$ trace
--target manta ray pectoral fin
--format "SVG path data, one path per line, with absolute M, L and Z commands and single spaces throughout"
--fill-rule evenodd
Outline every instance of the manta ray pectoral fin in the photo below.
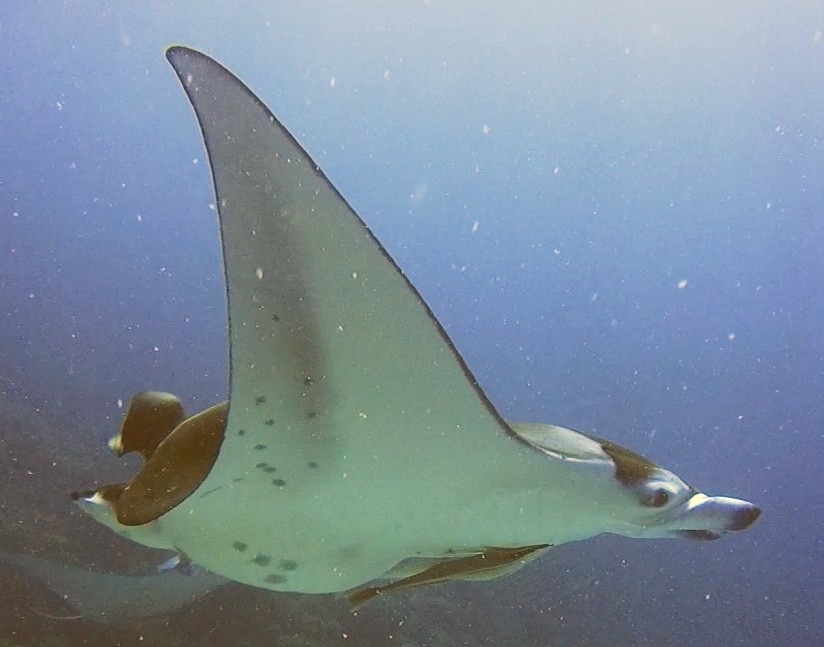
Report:
M 452 580 L 485 581 L 505 576 L 519 569 L 548 550 L 550 546 L 545 544 L 511 548 L 503 548 L 491 547 L 480 553 L 466 557 L 440 561 L 412 576 L 384 585 L 358 589 L 346 595 L 348 601 L 356 608 L 376 597 L 384 594 L 427 585 L 447 582 Z
M 185 412 L 179 399 L 174 395 L 162 392 L 147 391 L 139 393 L 132 397 L 118 434 L 109 441 L 109 446 L 119 456 L 135 451 L 141 455 L 144 461 L 148 461 L 161 442 L 185 420 Z
M 225 402 L 214 406 L 184 421 L 163 440 L 146 463 L 138 472 L 114 504 L 118 522 L 127 526 L 137 526 L 153 521 L 179 504 L 198 488 L 212 468 L 223 440 L 229 404 Z

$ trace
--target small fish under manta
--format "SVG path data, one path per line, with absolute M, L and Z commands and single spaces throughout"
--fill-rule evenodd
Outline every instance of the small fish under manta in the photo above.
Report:
M 614 443 L 556 425 L 507 422 L 488 399 L 429 307 L 383 247 L 291 134 L 241 81 L 211 57 L 178 45 L 166 53 L 196 114 L 210 162 L 220 226 L 226 283 L 230 345 L 230 399 L 188 418 L 176 396 L 153 391 L 134 395 L 112 448 L 119 455 L 137 451 L 145 462 L 131 481 L 73 494 L 82 509 L 118 533 L 147 546 L 178 551 L 193 563 L 231 580 L 271 590 L 320 594 L 344 591 L 356 606 L 384 593 L 449 580 L 491 579 L 511 573 L 555 545 L 609 533 L 638 538 L 681 537 L 708 540 L 751 526 L 761 509 L 744 500 L 702 494 L 672 473 Z

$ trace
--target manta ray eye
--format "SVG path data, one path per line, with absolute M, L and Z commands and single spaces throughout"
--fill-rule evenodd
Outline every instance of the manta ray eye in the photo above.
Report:
M 655 508 L 660 508 L 666 505 L 669 501 L 670 497 L 668 492 L 663 489 L 657 489 L 646 498 L 642 500 L 642 505 Z

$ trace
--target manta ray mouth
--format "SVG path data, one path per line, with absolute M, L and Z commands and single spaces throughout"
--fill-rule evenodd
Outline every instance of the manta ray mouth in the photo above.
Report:
M 760 508 L 746 501 L 727 497 L 709 497 L 701 493 L 696 493 L 686 504 L 674 520 L 673 525 L 677 528 L 672 532 L 676 536 L 697 541 L 709 541 L 718 539 L 729 532 L 735 532 L 747 529 L 760 517 L 762 512 Z
M 727 530 L 734 531 L 739 531 L 749 528 L 760 516 L 762 512 L 760 507 L 750 504 L 748 507 L 742 508 L 735 513 L 732 518 L 731 523 Z

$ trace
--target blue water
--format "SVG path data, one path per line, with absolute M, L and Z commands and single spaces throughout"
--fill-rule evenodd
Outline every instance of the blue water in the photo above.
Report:
M 104 447 L 123 414 L 117 403 L 146 388 L 175 391 L 193 412 L 224 398 L 227 386 L 223 283 L 208 168 L 193 115 L 162 52 L 171 43 L 185 43 L 210 53 L 247 81 L 303 144 L 419 288 L 500 410 L 510 419 L 549 421 L 596 433 L 645 454 L 710 493 L 737 495 L 762 505 L 765 515 L 751 530 L 713 543 L 641 542 L 608 537 L 560 548 L 512 577 L 492 583 L 434 588 L 376 603 L 354 616 L 330 598 L 307 601 L 313 611 L 285 615 L 283 597 L 234 585 L 164 618 L 74 629 L 81 620 L 52 620 L 31 614 L 31 587 L 18 572 L 0 613 L 0 638 L 16 644 L 47 644 L 58 631 L 77 643 L 83 634 L 107 645 L 141 636 L 156 644 L 273 644 L 390 644 L 389 634 L 408 644 L 574 645 L 814 645 L 824 633 L 822 461 L 824 320 L 824 138 L 824 6 L 820 2 L 692 3 L 464 2 L 205 3 L 3 3 L 0 17 L 0 383 L 53 421 L 49 452 L 110 462 Z M 134 566 L 128 544 L 105 557 L 111 539 L 105 528 L 71 517 L 84 530 L 40 555 L 75 563 L 83 542 L 98 541 L 97 559 Z M 62 481 L 24 471 L 0 473 L 0 522 L 23 477 L 43 501 L 66 499 Z M 61 475 L 81 488 L 98 476 L 97 467 L 65 459 Z M 7 424 L 1 450 L 12 456 L 15 438 Z M 14 541 L 6 522 L 0 550 Z

